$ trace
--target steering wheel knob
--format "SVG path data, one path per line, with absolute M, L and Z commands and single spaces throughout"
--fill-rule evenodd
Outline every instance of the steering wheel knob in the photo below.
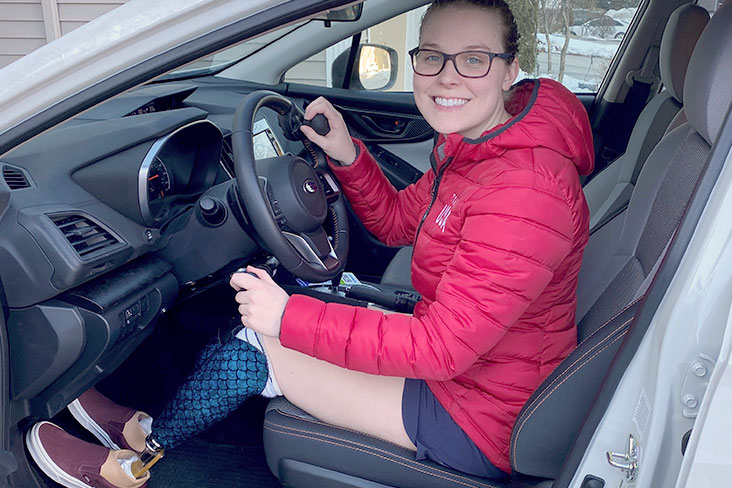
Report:
M 322 114 L 318 114 L 310 120 L 303 120 L 302 124 L 310 127 L 317 133 L 322 136 L 327 135 L 330 131 L 330 127 L 327 118 Z

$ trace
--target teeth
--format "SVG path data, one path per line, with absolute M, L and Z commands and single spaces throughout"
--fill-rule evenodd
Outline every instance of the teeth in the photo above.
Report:
M 435 103 L 441 106 L 450 107 L 457 106 L 461 106 L 467 103 L 468 101 L 467 99 L 447 98 L 435 97 Z

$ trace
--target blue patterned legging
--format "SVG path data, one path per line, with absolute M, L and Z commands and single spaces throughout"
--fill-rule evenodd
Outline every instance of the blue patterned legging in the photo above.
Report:
M 154 419 L 152 426 L 153 435 L 164 448 L 171 448 L 206 430 L 212 425 L 226 417 L 247 399 L 261 393 L 265 386 L 268 376 L 266 357 L 256 348 L 247 342 L 238 339 L 228 333 L 225 342 L 216 341 L 206 346 L 202 351 L 192 373 L 179 389 L 160 415 Z

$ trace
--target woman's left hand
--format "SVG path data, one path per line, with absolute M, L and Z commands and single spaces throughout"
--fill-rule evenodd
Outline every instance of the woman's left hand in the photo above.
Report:
M 238 291 L 235 298 L 239 305 L 238 310 L 241 316 L 241 321 L 243 325 L 259 333 L 272 337 L 278 338 L 280 334 L 281 321 L 289 296 L 284 290 L 275 283 L 266 271 L 248 265 L 246 271 L 255 274 L 257 277 L 241 272 L 233 274 L 230 281 L 230 286 Z

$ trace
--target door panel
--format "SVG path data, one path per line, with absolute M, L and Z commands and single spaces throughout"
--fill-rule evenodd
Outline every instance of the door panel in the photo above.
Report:
M 429 166 L 429 153 L 434 135 L 434 131 L 419 113 L 410 92 L 371 92 L 328 88 L 291 84 L 287 90 L 287 96 L 301 98 L 309 102 L 320 96 L 326 97 L 342 114 L 353 136 L 363 141 L 377 160 L 393 184 L 400 189 L 416 181 Z

